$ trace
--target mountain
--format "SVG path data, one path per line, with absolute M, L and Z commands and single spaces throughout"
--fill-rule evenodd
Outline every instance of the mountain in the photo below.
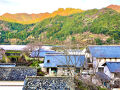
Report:
M 39 22 L 47 18 L 53 17 L 57 15 L 66 16 L 70 15 L 71 14 L 83 12 L 83 10 L 79 9 L 68 8 L 64 9 L 62 8 L 57 9 L 59 10 L 52 12 L 54 13 L 46 13 L 34 14 L 20 13 L 12 14 L 6 13 L 1 16 L 0 15 L 0 20 L 2 20 L 10 22 L 14 22 L 24 24 L 30 24 L 34 23 Z
M 110 5 L 106 8 L 110 8 L 117 11 L 118 12 L 120 12 L 120 5 Z
M 59 15 L 49 18 L 45 19 L 40 22 L 33 24 L 24 24 L 26 25 L 21 24 L 8 22 L 2 21 L 0 21 L 0 34 L 1 32 L 0 43 L 3 44 L 26 44 L 30 42 L 31 41 L 36 41 L 34 40 L 40 41 L 46 44 L 52 44 L 52 45 L 56 44 L 60 44 L 68 42 L 77 43 L 82 46 L 85 46 L 89 44 L 119 44 L 120 42 L 120 20 L 117 18 L 120 18 L 120 13 L 116 12 L 116 11 L 109 8 L 105 8 L 101 9 L 95 9 L 89 10 L 79 13 L 72 14 L 67 16 L 66 15 L 64 16 Z

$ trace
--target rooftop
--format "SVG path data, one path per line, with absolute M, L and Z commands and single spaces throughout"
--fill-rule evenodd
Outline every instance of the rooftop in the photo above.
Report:
M 98 77 L 99 78 L 103 81 L 110 81 L 111 80 L 110 77 L 105 74 L 106 73 L 101 72 L 97 72 L 96 74 Z
M 92 46 L 88 46 L 88 49 L 92 56 L 98 58 L 120 58 L 120 45 L 90 45 Z
M 58 54 L 54 54 L 52 55 L 51 53 L 50 55 L 46 55 L 45 58 L 44 63 L 44 67 L 52 67 L 65 66 L 67 65 L 79 67 L 83 66 L 85 60 L 85 56 L 83 55 L 66 55 L 60 54 L 62 55 Z
M 107 62 L 103 65 L 107 65 L 108 68 L 110 72 L 117 73 L 115 72 L 120 72 L 120 62 Z
M 16 50 L 21 51 L 27 46 L 25 45 L 0 45 L 0 48 L 3 48 L 5 50 Z
M 32 52 L 30 56 L 33 57 L 39 57 L 37 56 L 41 57 L 45 57 L 46 54 L 51 53 L 57 53 L 57 52 L 53 50 L 49 50 L 41 49 L 40 50 L 36 50 Z

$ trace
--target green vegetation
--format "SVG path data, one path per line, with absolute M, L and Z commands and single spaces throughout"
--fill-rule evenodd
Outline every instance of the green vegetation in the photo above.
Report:
M 89 32 L 93 34 L 100 34 L 103 35 L 108 36 L 110 37 L 105 40 L 103 40 L 102 37 L 100 38 L 94 36 L 92 37 L 93 43 L 91 44 L 100 44 L 98 45 L 105 44 L 118 44 L 120 39 L 120 22 L 119 17 L 120 19 L 120 13 L 117 12 L 111 9 L 105 8 L 98 10 L 96 9 L 90 10 L 83 12 L 66 16 L 57 16 L 50 18 L 44 20 L 40 22 L 35 24 L 25 25 L 15 23 L 11 23 L 2 21 L 0 21 L 0 26 L 1 31 L 0 43 L 3 44 L 11 44 L 10 38 L 11 39 L 17 39 L 16 44 L 26 44 L 30 42 L 30 40 L 37 40 L 45 42 L 47 45 L 49 41 L 49 44 L 59 44 L 60 42 L 64 42 L 69 37 L 70 37 L 70 41 L 75 42 L 79 41 L 81 43 L 80 38 L 88 40 L 90 37 L 86 35 L 88 37 L 82 37 L 81 34 L 83 34 L 85 32 Z M 76 34 L 79 34 L 79 37 L 75 37 Z M 3 26 L 1 24 L 4 24 L 4 28 Z M 3 30 L 6 29 L 7 27 L 7 30 Z M 87 43 L 89 44 L 88 41 Z
M 98 86 L 94 85 L 93 84 L 89 82 L 90 83 L 83 83 L 83 82 L 79 80 L 75 80 L 76 85 L 76 87 L 77 85 L 76 90 L 108 90 L 106 88 L 102 88 Z
M 35 67 L 39 68 L 39 64 L 44 62 L 42 61 L 35 60 L 31 62 L 33 63 L 29 66 L 34 67 Z

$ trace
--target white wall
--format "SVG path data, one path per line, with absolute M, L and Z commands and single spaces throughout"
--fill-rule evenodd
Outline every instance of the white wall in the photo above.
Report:
M 70 75 L 71 77 L 71 74 L 74 75 L 74 68 L 69 68 L 70 71 L 68 71 L 68 68 L 59 67 L 58 69 L 57 76 L 65 75 L 66 76 Z
M 114 73 L 111 73 L 106 65 L 104 68 L 104 73 L 110 77 L 110 78 L 114 78 Z
M 22 90 L 24 83 L 24 81 L 0 81 L 0 90 Z

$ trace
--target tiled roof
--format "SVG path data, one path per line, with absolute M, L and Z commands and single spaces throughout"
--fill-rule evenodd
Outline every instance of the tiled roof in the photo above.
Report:
M 115 73 L 116 72 L 120 72 L 120 62 L 106 62 L 106 64 L 108 68 L 110 71 L 111 72 Z
M 105 74 L 106 73 L 100 72 L 96 72 L 96 75 L 103 81 L 110 81 L 111 80 L 110 77 Z
M 88 46 L 88 48 L 92 56 L 98 58 L 120 58 L 120 46 L 108 46 L 110 45 L 103 46 L 98 45 L 94 46 Z
M 85 56 L 83 55 L 68 55 L 54 54 L 56 55 L 52 54 L 54 55 L 50 54 L 52 55 L 46 55 L 45 58 L 44 63 L 44 67 L 54 67 L 61 66 L 70 65 L 71 66 L 75 65 L 76 67 L 80 67 L 84 64 L 85 58 Z M 49 63 L 48 61 L 49 59 Z
M 39 57 L 46 57 L 44 56 L 48 53 L 56 53 L 56 51 L 51 50 L 47 50 L 41 49 L 39 50 L 33 51 L 30 56 L 33 57 L 38 57 L 38 53 L 39 55 Z

